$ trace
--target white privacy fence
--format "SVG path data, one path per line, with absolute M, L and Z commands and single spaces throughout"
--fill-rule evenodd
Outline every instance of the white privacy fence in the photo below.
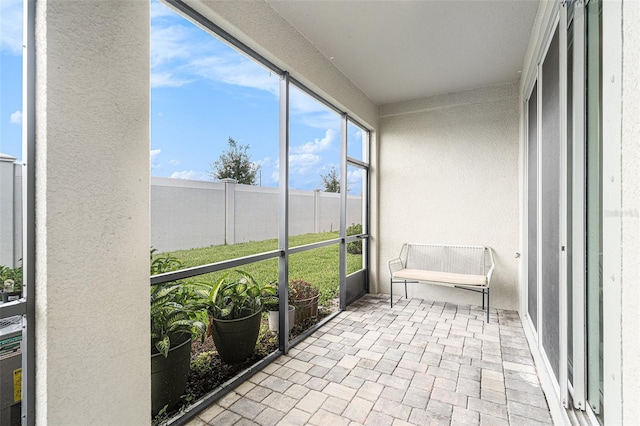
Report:
M 151 239 L 150 244 L 160 252 L 278 238 L 279 205 L 277 188 L 262 187 L 237 184 L 230 182 L 207 182 L 151 177 Z M 16 265 L 22 255 L 22 165 L 16 162 L 15 158 L 0 154 L 0 265 Z M 340 223 L 340 195 L 335 193 L 290 190 L 289 235 L 338 231 Z M 362 223 L 362 196 L 348 195 L 347 225 Z
M 205 182 L 151 177 L 151 245 L 161 252 L 175 250 L 270 239 L 278 237 L 279 196 L 277 188 L 262 187 L 224 182 Z M 307 191 L 291 190 L 289 204 L 289 235 L 338 231 L 340 224 L 340 194 L 318 191 Z M 362 195 L 349 195 L 347 202 L 347 224 L 362 224 Z
M 22 164 L 16 162 L 16 158 L 0 153 L 0 265 L 14 267 L 19 266 L 19 262 L 22 256 Z

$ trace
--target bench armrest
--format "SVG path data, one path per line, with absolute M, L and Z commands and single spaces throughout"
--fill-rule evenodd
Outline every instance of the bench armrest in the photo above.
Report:
M 487 273 L 487 287 L 489 287 L 493 273 L 495 268 L 495 264 L 493 252 L 492 248 L 488 247 L 487 249 L 489 253 L 491 263 L 489 271 Z
M 389 261 L 389 270 L 391 275 L 393 275 L 393 273 L 398 271 L 404 269 L 404 266 L 401 259 L 399 257 L 393 259 Z

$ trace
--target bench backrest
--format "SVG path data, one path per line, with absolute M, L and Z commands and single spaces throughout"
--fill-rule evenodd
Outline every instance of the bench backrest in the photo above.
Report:
M 469 246 L 449 245 L 427 244 L 412 244 L 403 245 L 400 257 L 406 269 L 417 269 L 465 274 L 486 275 L 490 262 L 488 250 L 482 246 Z

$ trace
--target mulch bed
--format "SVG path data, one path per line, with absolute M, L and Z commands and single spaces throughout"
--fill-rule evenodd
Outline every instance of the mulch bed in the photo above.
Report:
M 268 320 L 263 316 L 260 335 L 254 356 L 240 363 L 232 364 L 224 364 L 218 356 L 212 337 L 207 336 L 202 343 L 199 339 L 192 342 L 191 357 L 191 370 L 188 378 L 185 395 L 183 396 L 185 403 L 182 407 L 176 407 L 159 418 L 154 419 L 155 425 L 176 415 L 183 409 L 199 400 L 222 384 L 253 365 L 271 353 L 278 350 L 278 334 L 268 330 Z M 291 332 L 289 338 L 293 339 L 325 317 L 332 313 L 329 309 L 319 309 L 318 318 L 305 321 L 303 324 L 296 325 Z

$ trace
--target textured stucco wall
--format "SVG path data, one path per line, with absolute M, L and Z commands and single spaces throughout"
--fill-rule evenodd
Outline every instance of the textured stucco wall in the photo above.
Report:
M 503 85 L 380 107 L 380 178 L 379 184 L 380 247 L 378 292 L 389 293 L 388 260 L 398 255 L 403 242 L 447 243 L 491 246 L 495 252 L 496 268 L 492 283 L 491 302 L 493 307 L 517 309 L 518 303 L 517 260 L 513 257 L 519 246 L 518 225 L 519 218 L 518 197 L 519 113 L 517 83 Z M 462 304 L 481 304 L 481 297 L 474 293 L 432 285 L 409 285 L 409 297 L 413 296 Z
M 640 303 L 640 222 L 640 49 L 640 24 L 640 2 L 624 0 L 622 14 L 623 14 L 622 109 L 622 221 L 622 325 L 622 381 L 623 423 L 628 424 L 638 421 L 637 402 L 640 397 L 640 364 L 637 357 L 640 352 L 640 340 L 637 335 L 640 328 L 640 311 L 638 307 Z
M 36 338 L 36 422 L 41 425 L 86 425 L 90 424 L 145 425 L 150 423 L 149 257 L 149 3 L 141 1 L 94 1 L 44 0 L 36 4 L 36 296 L 35 332 Z

